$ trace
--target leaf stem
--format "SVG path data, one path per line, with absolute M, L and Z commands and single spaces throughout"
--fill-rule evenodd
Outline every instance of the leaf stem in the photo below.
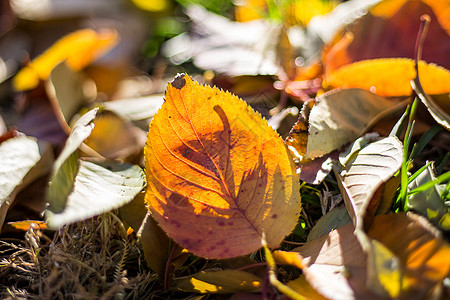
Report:
M 269 278 L 270 283 L 285 295 L 291 299 L 298 300 L 305 300 L 307 299 L 288 286 L 284 284 L 277 279 L 276 272 L 276 266 L 275 261 L 270 251 L 267 246 L 267 244 L 265 239 L 265 235 L 263 232 L 262 239 L 262 246 L 264 247 L 264 251 L 267 264 L 269 268 L 268 272 Z

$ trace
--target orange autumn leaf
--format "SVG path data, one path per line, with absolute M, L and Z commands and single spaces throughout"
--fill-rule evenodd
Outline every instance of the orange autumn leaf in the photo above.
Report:
M 447 69 L 450 69 L 450 61 L 448 57 L 450 42 L 450 17 L 450 2 L 446 0 L 385 0 L 370 9 L 369 13 L 349 25 L 334 37 L 334 41 L 328 45 L 323 58 L 326 72 L 330 73 L 345 65 L 359 61 L 382 58 L 414 58 L 414 47 L 419 29 L 421 16 L 425 14 L 429 16 L 431 20 L 423 46 L 422 59 L 429 63 L 434 63 Z
M 228 92 L 198 84 L 185 74 L 179 74 L 167 87 L 164 104 L 155 116 L 151 123 L 145 148 L 147 183 L 146 201 L 154 218 L 170 237 L 189 251 L 197 255 L 212 258 L 224 258 L 248 254 L 261 247 L 261 236 L 264 231 L 268 244 L 275 248 L 295 226 L 300 210 L 299 183 L 291 157 L 282 140 L 274 130 L 269 127 L 266 121 L 243 101 Z
M 55 66 L 65 60 L 68 66 L 76 71 L 80 70 L 105 53 L 115 46 L 118 40 L 118 36 L 116 31 L 108 29 L 104 29 L 99 31 L 95 31 L 91 29 L 82 29 L 69 34 L 60 39 L 41 55 L 33 60 L 26 66 L 22 68 L 14 78 L 13 83 L 15 90 L 22 91 L 33 89 L 38 85 L 40 80 L 46 80 Z
M 326 81 L 327 85 L 334 88 L 360 88 L 365 89 L 382 96 L 392 97 L 395 96 L 406 96 L 411 94 L 412 89 L 410 81 L 416 77 L 413 60 L 405 58 L 394 58 L 390 59 L 376 59 L 357 62 L 341 67 L 327 76 Z M 419 70 L 421 82 L 424 89 L 427 94 L 442 94 L 450 92 L 450 88 L 448 84 L 450 81 L 450 72 L 444 68 L 433 64 L 428 64 L 423 61 L 419 61 Z
M 25 231 L 29 230 L 30 228 L 37 229 L 46 229 L 48 228 L 46 223 L 44 221 L 32 220 L 26 220 L 28 221 L 23 221 L 9 222 L 8 224 L 17 229 Z

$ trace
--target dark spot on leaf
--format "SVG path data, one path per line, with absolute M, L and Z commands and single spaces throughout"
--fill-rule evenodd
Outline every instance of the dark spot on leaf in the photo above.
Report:
M 219 222 L 218 225 L 222 227 L 223 226 L 226 224 L 223 222 Z
M 228 226 L 229 224 L 230 226 L 234 225 L 234 222 L 230 222 L 232 221 L 228 222 Z
M 274 219 L 277 218 L 277 214 L 273 214 L 271 217 Z
M 191 149 L 188 148 L 188 150 L 187 148 L 183 154 L 183 157 L 187 157 L 191 151 Z
M 225 245 L 226 241 L 224 240 L 222 240 L 216 244 L 219 246 L 221 246 Z
M 171 83 L 173 87 L 179 90 L 183 88 L 185 86 L 186 82 L 185 78 L 185 74 L 178 74 Z

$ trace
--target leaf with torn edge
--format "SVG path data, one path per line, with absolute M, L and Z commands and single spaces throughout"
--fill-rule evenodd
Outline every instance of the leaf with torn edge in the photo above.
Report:
M 257 276 L 247 272 L 235 270 L 227 270 L 213 271 L 208 272 L 204 271 L 194 274 L 182 279 L 175 280 L 174 285 L 179 291 L 202 293 L 227 293 L 250 292 L 256 292 L 260 290 L 264 282 Z
M 266 234 L 268 244 L 275 248 L 295 226 L 300 210 L 299 184 L 291 156 L 282 140 L 260 115 L 254 112 L 246 103 L 235 96 L 215 88 L 200 85 L 184 74 L 179 74 L 167 87 L 165 102 L 154 118 L 150 126 L 145 152 L 148 187 L 146 201 L 155 219 L 171 238 L 194 254 L 210 258 L 226 258 L 248 254 L 260 248 L 262 232 Z

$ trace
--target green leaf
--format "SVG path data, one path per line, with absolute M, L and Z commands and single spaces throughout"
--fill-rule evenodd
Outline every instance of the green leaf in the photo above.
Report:
M 95 163 L 87 161 L 79 161 L 79 170 L 75 178 L 73 185 L 73 189 L 65 199 L 62 195 L 59 199 L 67 201 L 62 211 L 55 211 L 50 208 L 46 211 L 46 218 L 49 228 L 58 228 L 65 224 L 71 223 L 83 220 L 120 207 L 133 200 L 136 195 L 141 191 L 145 184 L 145 177 L 141 168 L 135 165 L 123 163 L 113 162 Z

